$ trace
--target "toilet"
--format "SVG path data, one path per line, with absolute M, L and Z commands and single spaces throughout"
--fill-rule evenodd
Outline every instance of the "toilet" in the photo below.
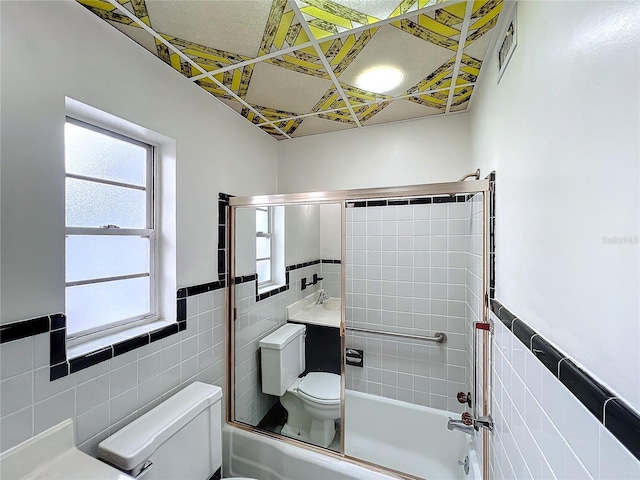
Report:
M 153 480 L 212 480 L 221 479 L 222 453 L 221 410 L 222 388 L 199 382 L 194 382 L 142 416 L 98 444 L 98 458 L 136 479 Z M 253 480 L 237 478 L 234 480 Z
M 312 372 L 300 378 L 305 369 L 305 325 L 287 323 L 261 340 L 259 344 L 261 353 L 262 371 L 261 376 L 263 393 L 280 397 L 280 401 L 288 414 L 286 423 L 282 429 L 281 434 L 323 447 L 329 447 L 335 435 L 335 421 L 340 418 L 341 403 L 340 398 L 341 383 L 339 375 L 325 372 Z

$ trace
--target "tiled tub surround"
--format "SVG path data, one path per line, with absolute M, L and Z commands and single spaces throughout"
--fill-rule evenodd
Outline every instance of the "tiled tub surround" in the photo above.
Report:
M 467 389 L 466 317 L 467 281 L 467 231 L 471 208 L 466 196 L 412 199 L 412 205 L 406 200 L 356 202 L 352 208 L 347 208 L 347 250 L 346 319 L 348 327 L 430 336 L 437 331 L 446 332 L 448 339 L 445 345 L 347 331 L 347 346 L 365 350 L 364 368 L 347 366 L 346 386 L 350 389 L 452 411 L 463 411 L 464 407 L 456 401 L 455 393 Z
M 225 289 L 190 296 L 186 299 L 188 316 L 185 330 L 53 381 L 50 381 L 50 341 L 48 332 L 0 344 L 0 428 L 3 433 L 0 442 L 0 450 L 5 450 L 58 423 L 67 418 L 73 418 L 76 430 L 76 442 L 83 451 L 93 454 L 99 442 L 190 383 L 197 380 L 225 387 L 225 331 Z
M 311 279 L 314 274 L 321 276 L 321 262 L 318 260 L 286 267 L 289 281 L 287 289 L 258 301 L 256 294 L 256 280 L 250 275 L 246 276 L 247 281 L 235 284 L 236 307 L 235 336 L 235 419 L 256 426 L 277 400 L 277 397 L 263 394 L 261 390 L 259 340 L 287 322 L 286 311 L 287 306 L 321 288 L 320 282 L 315 285 L 307 286 L 305 290 L 300 289 L 302 278 Z
M 640 415 L 583 371 L 499 303 L 493 301 L 491 317 L 494 323 L 494 352 L 492 401 L 495 429 L 491 437 L 491 468 L 494 479 L 586 479 L 619 480 L 640 478 Z

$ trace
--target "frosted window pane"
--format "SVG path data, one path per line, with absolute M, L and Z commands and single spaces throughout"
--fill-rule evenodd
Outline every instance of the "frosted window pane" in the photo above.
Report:
M 146 228 L 146 196 L 144 191 L 67 178 L 66 183 L 66 226 L 99 227 L 103 225 L 112 224 L 117 225 L 122 228 Z
M 270 257 L 271 249 L 271 239 L 266 237 L 256 237 L 256 254 L 257 258 L 265 258 Z
M 146 185 L 147 149 L 143 147 L 85 128 L 69 123 L 65 123 L 65 155 L 66 171 L 70 173 L 144 186 Z
M 150 242 L 149 238 L 110 236 L 79 236 L 71 235 L 66 237 L 66 282 L 96 278 L 100 278 L 139 273 L 149 273 L 149 246 Z
M 67 330 L 70 334 L 146 314 L 150 312 L 149 300 L 150 292 L 150 281 L 148 277 L 140 278 L 71 287 L 66 287 L 66 300 Z
M 269 231 L 268 212 L 261 210 L 256 210 L 256 231 L 259 232 L 268 233 Z
M 257 266 L 258 282 L 260 283 L 266 281 L 271 281 L 271 261 L 269 260 L 257 261 Z

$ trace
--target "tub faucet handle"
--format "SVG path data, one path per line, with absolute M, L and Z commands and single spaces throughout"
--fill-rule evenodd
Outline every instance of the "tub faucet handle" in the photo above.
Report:
M 471 393 L 469 392 L 465 394 L 463 391 L 457 393 L 457 401 L 462 404 L 467 403 L 470 408 L 472 404 L 472 400 Z
M 463 414 L 462 412 L 461 419 L 463 424 L 468 426 L 472 426 L 474 423 L 473 416 L 468 412 L 464 412 Z

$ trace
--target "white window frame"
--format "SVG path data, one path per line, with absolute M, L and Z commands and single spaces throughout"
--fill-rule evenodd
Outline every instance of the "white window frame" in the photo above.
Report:
M 154 145 L 150 144 L 97 125 L 67 115 L 66 122 L 145 148 L 147 152 L 146 187 L 100 178 L 67 173 L 65 166 L 65 179 L 70 178 L 133 189 L 146 191 L 146 228 L 141 229 L 121 228 L 111 225 L 96 227 L 70 227 L 65 225 L 65 237 L 72 235 L 79 236 L 87 235 L 104 236 L 114 235 L 123 236 L 137 236 L 149 239 L 149 273 L 96 278 L 70 282 L 65 282 L 65 290 L 69 287 L 135 278 L 149 277 L 149 312 L 144 314 L 103 324 L 97 327 L 79 331 L 67 336 L 68 341 L 76 340 L 90 335 L 110 333 L 120 329 L 124 326 L 132 327 L 158 319 L 157 289 L 156 272 L 157 242 L 156 237 L 156 191 L 155 187 L 156 169 L 156 149 Z
M 269 256 L 258 258 L 256 248 L 256 272 L 257 270 L 257 265 L 259 261 L 269 260 L 270 264 L 270 279 L 258 283 L 258 288 L 263 289 L 276 284 L 275 283 L 274 258 L 274 239 L 273 232 L 274 228 L 273 217 L 273 212 L 271 207 L 256 207 L 256 215 L 258 211 L 266 211 L 268 216 L 267 224 L 268 228 L 268 232 L 260 232 L 256 230 L 256 238 L 269 238 L 270 241 L 269 246 Z

